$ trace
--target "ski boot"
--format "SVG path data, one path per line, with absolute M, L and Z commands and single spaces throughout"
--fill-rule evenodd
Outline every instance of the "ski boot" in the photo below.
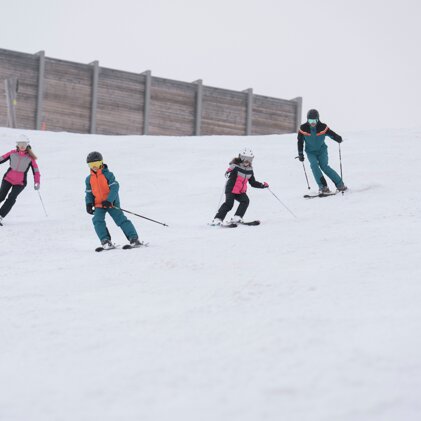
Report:
M 212 226 L 219 226 L 223 224 L 223 221 L 222 220 L 218 218 L 214 218 L 212 222 L 209 224 Z
M 134 238 L 136 239 L 131 239 L 130 242 L 130 246 L 133 247 L 140 247 L 143 243 L 138 240 L 140 239 Z
M 328 186 L 323 186 L 323 187 L 319 189 L 319 194 L 330 194 L 331 192 Z
M 101 247 L 105 250 L 111 249 L 115 248 L 115 246 L 109 239 L 105 239 L 101 241 Z

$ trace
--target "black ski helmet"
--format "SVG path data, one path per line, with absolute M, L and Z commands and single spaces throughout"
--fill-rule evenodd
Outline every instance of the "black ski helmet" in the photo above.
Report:
M 90 152 L 87 157 L 87 163 L 99 161 L 102 161 L 103 159 L 102 154 L 96 151 L 92 151 L 94 152 Z
M 319 120 L 320 119 L 319 116 L 319 112 L 315 109 L 310 109 L 307 114 L 307 120 L 310 119 L 315 119 Z

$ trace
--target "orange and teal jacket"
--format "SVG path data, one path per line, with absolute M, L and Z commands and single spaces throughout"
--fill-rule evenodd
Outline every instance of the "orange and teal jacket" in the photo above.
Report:
M 340 136 L 333 131 L 325 124 L 319 121 L 313 129 L 307 122 L 300 126 L 297 138 L 298 140 L 297 147 L 298 145 L 298 153 L 301 154 L 303 153 L 304 145 L 305 142 L 305 152 L 316 152 L 320 151 L 324 147 L 328 147 L 325 143 L 325 137 L 327 136 L 340 143 L 342 140 L 341 136 Z
M 119 207 L 120 205 L 118 193 L 119 189 L 119 185 L 112 172 L 109 171 L 107 166 L 105 163 L 103 167 L 95 172 L 92 169 L 89 176 L 85 180 L 86 187 L 85 194 L 85 200 L 86 204 L 93 203 L 95 207 L 102 208 L 102 202 L 107 200 L 115 206 Z

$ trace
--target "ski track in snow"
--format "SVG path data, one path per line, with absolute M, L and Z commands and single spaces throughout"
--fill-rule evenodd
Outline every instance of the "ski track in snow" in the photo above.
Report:
M 421 273 L 419 258 L 421 195 L 413 182 L 418 176 L 417 144 L 402 131 L 385 136 L 383 132 L 348 133 L 342 148 L 344 178 L 351 191 L 330 198 L 306 200 L 301 197 L 307 192 L 302 166 L 296 162 L 296 135 L 271 136 L 182 138 L 80 135 L 63 133 L 28 132 L 41 169 L 41 192 L 49 217 L 45 216 L 29 172 L 27 186 L 0 231 L 2 241 L 0 260 L 0 419 L 10 421 L 157 420 L 252 421 L 284 419 L 290 421 L 414 421 L 419 420 L 421 380 Z M 94 253 L 98 242 L 84 204 L 85 156 L 92 150 L 100 150 L 120 184 L 121 207 L 170 224 L 168 228 L 128 215 L 150 247 Z M 271 189 L 299 217 L 295 220 L 268 191 L 249 188 L 251 203 L 245 219 L 263 221 L 259 227 L 240 226 L 235 229 L 216 229 L 207 225 L 216 212 L 228 162 L 244 145 L 254 149 L 256 180 L 269 182 Z M 0 154 L 11 150 L 20 131 L 0 129 Z M 339 170 L 336 143 L 328 140 L 331 167 Z M 119 229 L 107 218 L 113 239 L 118 245 L 127 242 Z M 313 191 L 316 187 L 305 161 Z

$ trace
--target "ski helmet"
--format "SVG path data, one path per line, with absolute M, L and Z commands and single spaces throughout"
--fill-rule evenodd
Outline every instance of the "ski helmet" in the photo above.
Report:
M 239 157 L 242 161 L 252 161 L 254 157 L 254 155 L 251 149 L 249 148 L 245 148 L 240 152 Z
M 30 140 L 28 136 L 24 134 L 21 134 L 18 138 L 17 142 L 16 140 L 16 145 L 19 146 L 19 145 L 26 146 L 26 147 L 30 144 Z
M 90 152 L 87 157 L 87 163 L 100 161 L 104 161 L 103 160 L 102 154 L 96 151 L 92 151 L 94 152 Z
M 320 119 L 319 116 L 319 112 L 315 109 L 310 109 L 307 114 L 307 120 L 310 119 L 315 119 L 319 120 Z

